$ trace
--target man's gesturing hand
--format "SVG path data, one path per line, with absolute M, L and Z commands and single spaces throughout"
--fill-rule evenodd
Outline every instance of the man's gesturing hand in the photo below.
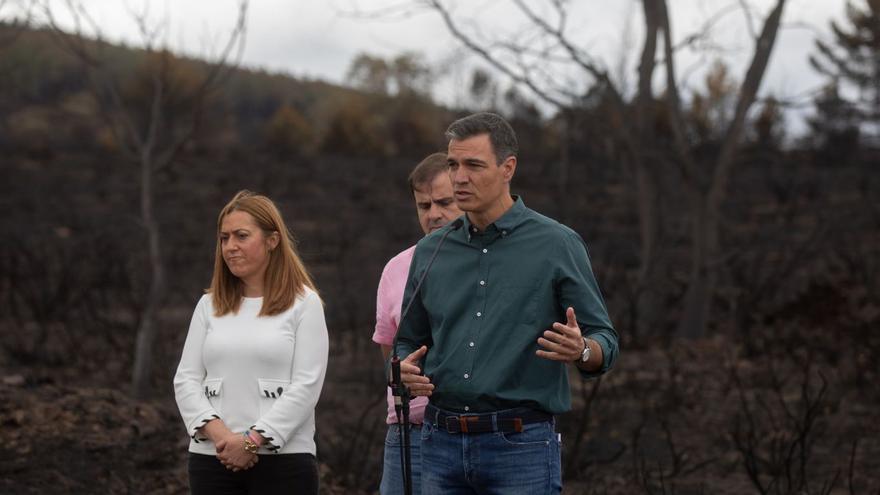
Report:
M 421 375 L 421 371 L 417 364 L 426 354 L 428 350 L 426 346 L 421 346 L 420 348 L 409 355 L 401 361 L 401 379 L 410 391 L 411 395 L 418 396 L 430 396 L 434 387 L 429 378 Z
M 553 324 L 553 330 L 547 330 L 537 341 L 540 346 L 546 350 L 536 350 L 537 356 L 555 361 L 572 362 L 580 358 L 581 354 L 584 350 L 585 343 L 582 337 L 573 308 L 569 307 L 566 312 L 567 320 L 565 324 L 557 322 Z

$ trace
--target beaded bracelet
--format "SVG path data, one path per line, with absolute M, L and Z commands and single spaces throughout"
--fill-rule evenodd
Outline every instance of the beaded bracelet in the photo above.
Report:
M 249 437 L 251 441 L 252 441 L 259 446 L 262 442 L 261 440 L 253 430 L 248 430 L 245 434 Z

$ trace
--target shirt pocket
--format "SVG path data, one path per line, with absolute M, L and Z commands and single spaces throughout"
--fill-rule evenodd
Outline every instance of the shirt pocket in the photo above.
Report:
M 260 402 L 260 416 L 266 414 L 273 406 L 276 400 L 280 398 L 283 394 L 287 392 L 291 382 L 287 380 L 269 379 L 262 379 L 258 379 Z
M 514 319 L 509 324 L 534 324 L 537 320 L 537 284 L 511 284 L 500 287 L 498 298 L 496 302 L 496 311 L 501 314 L 508 315 Z
M 213 378 L 203 380 L 202 391 L 214 410 L 222 415 L 222 386 L 223 382 L 222 378 Z

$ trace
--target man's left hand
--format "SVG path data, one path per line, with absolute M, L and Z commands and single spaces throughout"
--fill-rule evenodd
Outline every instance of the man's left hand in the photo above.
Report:
M 537 341 L 540 346 L 546 350 L 540 349 L 536 351 L 537 356 L 550 360 L 566 362 L 573 362 L 579 359 L 584 349 L 585 342 L 582 337 L 581 331 L 577 323 L 575 313 L 573 308 L 569 307 L 566 312 L 567 322 L 563 324 L 558 322 L 553 324 L 553 330 L 547 330 Z

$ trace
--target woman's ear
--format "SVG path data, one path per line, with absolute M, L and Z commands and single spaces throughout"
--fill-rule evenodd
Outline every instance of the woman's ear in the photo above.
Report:
M 268 236 L 267 240 L 269 251 L 274 250 L 278 245 L 280 241 L 280 235 L 278 231 L 274 231 Z

